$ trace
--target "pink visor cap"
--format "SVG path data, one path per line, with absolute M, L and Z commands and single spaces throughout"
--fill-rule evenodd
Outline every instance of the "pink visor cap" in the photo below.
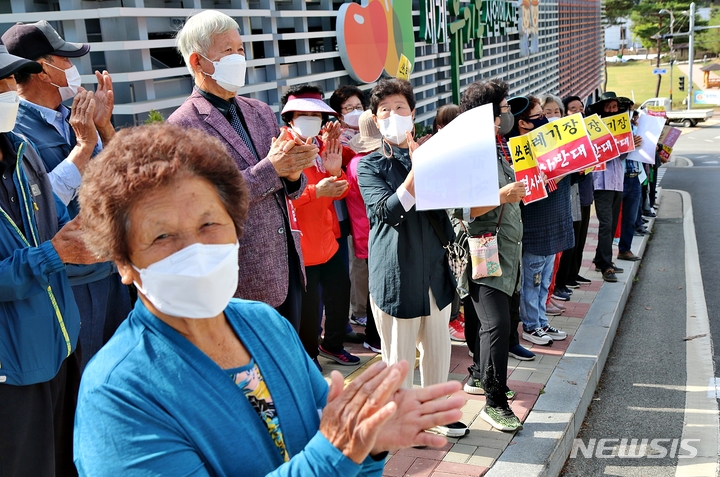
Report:
M 322 99 L 320 94 L 314 93 L 303 93 L 305 94 L 294 95 L 290 95 L 286 104 L 280 113 L 292 112 L 296 111 L 301 112 L 314 112 L 328 114 L 338 116 L 338 113 L 328 106 Z

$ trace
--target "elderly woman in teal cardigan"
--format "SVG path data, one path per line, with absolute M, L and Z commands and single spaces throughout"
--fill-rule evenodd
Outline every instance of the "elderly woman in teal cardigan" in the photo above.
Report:
M 407 362 L 389 367 L 381 363 L 372 366 L 343 390 L 342 376 L 335 371 L 330 388 L 306 354 L 292 326 L 267 304 L 234 299 L 238 274 L 238 239 L 247 210 L 247 192 L 241 175 L 222 144 L 199 131 L 168 125 L 156 125 L 124 130 L 87 168 L 80 198 L 85 242 L 98 256 L 115 261 L 124 283 L 137 286 L 139 297 L 133 312 L 87 367 L 81 384 L 74 434 L 74 460 L 80 475 L 101 476 L 276 476 L 381 475 L 386 451 L 408 445 L 443 445 L 446 439 L 423 430 L 459 419 L 462 398 L 437 399 L 460 388 L 459 383 L 445 383 L 423 389 L 398 389 L 408 370 Z M 296 143 L 283 135 L 275 141 L 272 152 L 293 148 Z

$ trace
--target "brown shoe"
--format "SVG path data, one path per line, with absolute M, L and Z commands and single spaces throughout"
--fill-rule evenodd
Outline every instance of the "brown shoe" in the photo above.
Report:
M 617 282 L 617 278 L 615 274 L 615 270 L 611 268 L 604 270 L 602 273 L 604 281 L 609 282 Z
M 619 252 L 617 257 L 619 260 L 634 261 L 638 261 L 642 259 L 639 256 L 635 255 L 630 251 L 625 251 L 627 252 Z

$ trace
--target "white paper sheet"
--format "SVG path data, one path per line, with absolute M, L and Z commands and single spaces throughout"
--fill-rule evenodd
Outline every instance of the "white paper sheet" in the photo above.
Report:
M 488 104 L 475 108 L 460 115 L 416 150 L 413 155 L 413 166 L 415 177 L 416 210 L 424 210 L 486 206 L 495 206 L 500 205 L 497 169 L 497 151 L 495 143 L 495 128 L 492 104 Z
M 656 147 L 660 136 L 665 125 L 665 118 L 653 116 L 640 112 L 638 119 L 638 125 L 636 134 L 642 138 L 642 143 L 639 149 L 634 150 L 628 154 L 627 159 L 650 164 L 655 164 L 655 157 Z

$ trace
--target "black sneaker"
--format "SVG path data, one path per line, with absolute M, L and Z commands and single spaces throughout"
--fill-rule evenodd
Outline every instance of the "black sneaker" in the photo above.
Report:
M 580 287 L 580 283 L 574 280 L 570 280 L 566 283 L 566 287 L 572 289 L 576 289 Z
M 351 366 L 360 364 L 360 358 L 349 353 L 343 348 L 339 353 L 333 353 L 325 349 L 321 345 L 318 347 L 319 355 L 323 357 L 334 361 L 339 364 Z
M 569 301 L 570 299 L 570 295 L 562 290 L 556 288 L 553 293 L 552 297 L 557 300 L 564 301 Z
M 456 438 L 466 436 L 469 432 L 469 428 L 460 421 L 452 423 L 446 425 L 436 426 L 430 429 L 430 431 L 447 437 Z
M 588 284 L 592 283 L 592 281 L 586 278 L 579 275 L 575 278 L 575 280 L 576 282 L 582 285 L 583 284 Z
M 352 331 L 352 332 L 347 333 L 345 336 L 344 341 L 349 342 L 361 344 L 365 342 L 366 336 L 364 333 L 360 333 Z
M 509 348 L 509 356 L 522 361 L 530 361 L 535 359 L 535 354 L 528 350 L 519 344 Z

